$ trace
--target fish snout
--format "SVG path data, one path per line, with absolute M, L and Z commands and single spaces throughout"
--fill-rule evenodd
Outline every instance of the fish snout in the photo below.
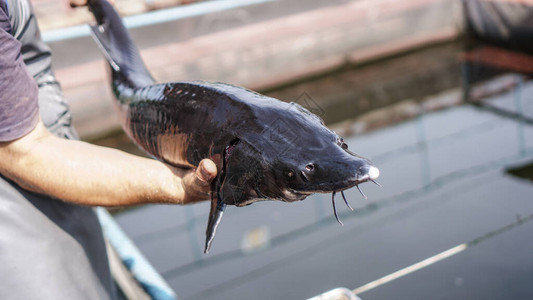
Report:
M 369 168 L 368 174 L 370 179 L 373 180 L 377 179 L 379 177 L 380 173 L 379 169 L 377 167 L 371 166 Z
M 335 181 L 340 182 L 347 178 L 351 178 L 356 180 L 357 184 L 360 183 L 377 179 L 381 173 L 377 167 L 373 166 L 371 162 L 365 159 L 358 159 L 356 164 L 358 165 L 355 169 L 355 175 L 354 172 L 354 165 L 349 167 L 345 164 L 339 164 L 329 167 L 320 167 L 318 163 L 314 162 L 310 162 L 298 168 L 299 170 L 301 181 L 310 184 L 325 181 Z
M 374 166 L 369 164 L 370 165 L 365 165 L 360 168 L 358 173 L 357 176 L 357 181 L 362 182 L 368 181 L 370 180 L 374 180 L 378 178 L 380 174 L 380 172 L 378 168 Z

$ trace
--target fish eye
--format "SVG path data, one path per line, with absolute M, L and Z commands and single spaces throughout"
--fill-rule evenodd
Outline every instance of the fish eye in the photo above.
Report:
M 341 145 L 341 148 L 345 150 L 349 149 L 348 148 L 348 145 L 347 144 L 343 142 Z

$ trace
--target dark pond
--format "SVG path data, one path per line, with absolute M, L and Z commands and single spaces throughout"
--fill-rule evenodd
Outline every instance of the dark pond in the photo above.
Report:
M 533 299 L 533 181 L 533 82 L 521 73 L 533 62 L 531 57 L 483 45 L 467 48 L 461 42 L 435 46 L 386 60 L 359 66 L 351 66 L 267 92 L 271 96 L 300 103 L 320 114 L 330 126 L 345 136 L 350 148 L 373 161 L 380 170 L 381 188 L 370 183 L 360 186 L 369 198 L 365 200 L 355 188 L 346 192 L 346 196 L 356 211 L 351 212 L 338 200 L 337 206 L 344 226 L 338 224 L 333 215 L 330 195 L 315 195 L 299 203 L 262 202 L 243 208 L 228 207 L 210 253 L 206 256 L 202 252 L 208 209 L 207 203 L 184 207 L 156 205 L 137 208 L 116 214 L 116 219 L 145 255 L 183 299 L 305 299 L 337 287 L 356 289 L 361 299 Z M 133 149 L 124 137 L 115 137 L 100 143 Z M 370 287 L 365 285 L 390 274 L 392 280 Z M 506 63 L 494 64 L 494 55 L 502 59 Z

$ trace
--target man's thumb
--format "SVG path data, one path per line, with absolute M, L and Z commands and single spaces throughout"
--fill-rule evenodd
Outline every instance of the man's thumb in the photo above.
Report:
M 199 180 L 205 183 L 209 183 L 210 182 L 216 177 L 217 173 L 217 168 L 215 164 L 212 160 L 208 159 L 203 159 L 200 163 L 197 169 L 196 175 L 198 179 Z

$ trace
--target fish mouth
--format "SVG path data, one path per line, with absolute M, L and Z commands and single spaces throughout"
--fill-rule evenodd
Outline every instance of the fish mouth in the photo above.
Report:
M 286 187 L 282 192 L 283 192 L 283 197 L 282 201 L 287 202 L 291 202 L 304 200 L 307 197 L 316 192 L 308 191 L 298 191 L 291 188 L 290 187 Z

